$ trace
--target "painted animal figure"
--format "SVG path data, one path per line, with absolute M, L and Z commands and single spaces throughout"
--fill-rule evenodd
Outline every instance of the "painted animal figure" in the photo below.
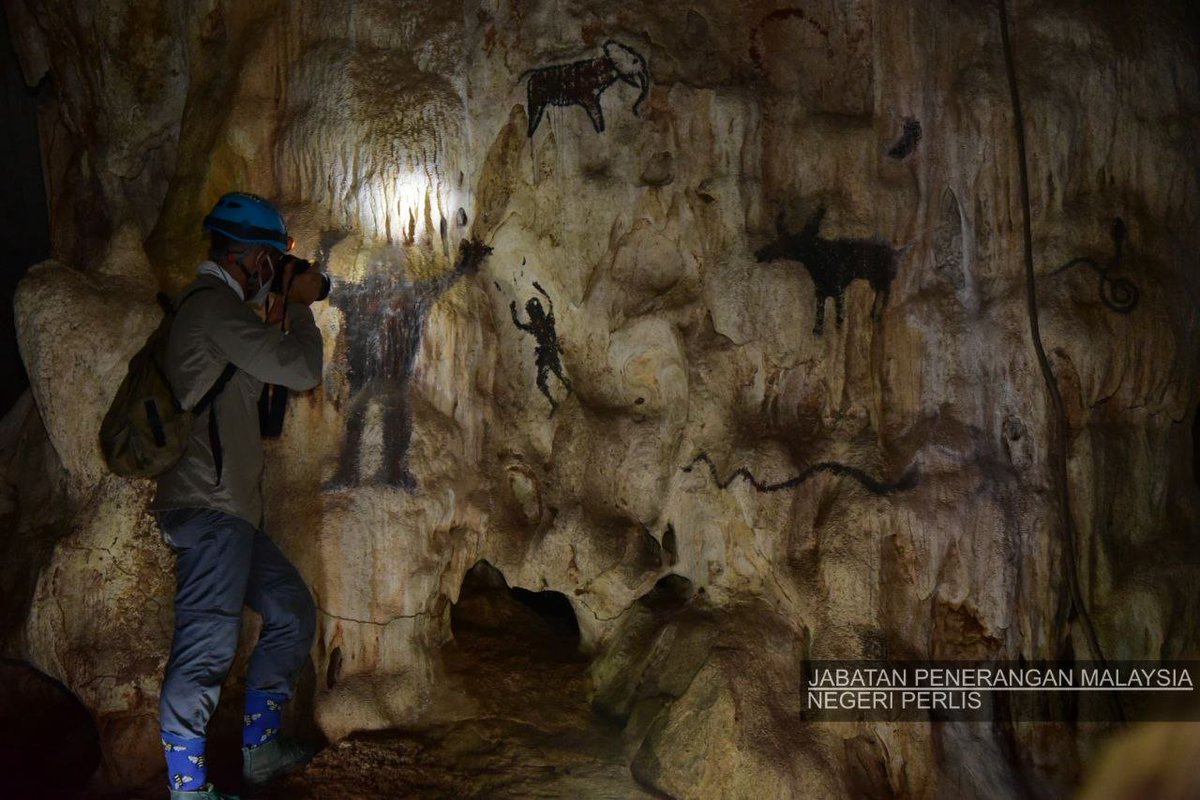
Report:
M 866 279 L 875 291 L 871 317 L 877 318 L 887 303 L 891 283 L 897 273 L 899 258 L 907 248 L 896 250 L 887 242 L 870 239 L 824 239 L 817 234 L 826 209 L 819 208 L 799 233 L 788 233 L 781 213 L 777 221 L 777 240 L 757 250 L 754 257 L 760 263 L 782 260 L 800 261 L 807 270 L 814 283 L 817 306 L 813 334 L 822 335 L 827 297 L 834 297 L 837 323 L 840 328 L 844 318 L 844 293 L 854 279 Z
M 633 115 L 638 115 L 640 106 L 649 92 L 650 78 L 645 59 L 633 49 L 612 39 L 603 45 L 604 56 L 534 69 L 528 72 L 527 95 L 529 122 L 527 135 L 532 138 L 548 105 L 562 106 L 579 105 L 586 111 L 597 133 L 605 131 L 605 124 L 600 102 L 600 95 L 618 80 L 640 89 L 640 93 L 633 105 Z

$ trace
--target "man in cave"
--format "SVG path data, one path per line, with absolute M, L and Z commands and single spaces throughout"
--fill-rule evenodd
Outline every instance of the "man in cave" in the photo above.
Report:
M 233 193 L 223 196 L 203 222 L 211 237 L 210 254 L 177 304 L 163 369 L 183 408 L 192 408 L 207 396 L 181 460 L 158 477 L 153 507 L 164 537 L 176 556 L 175 631 L 160 698 L 160 725 L 172 800 L 217 800 L 234 797 L 216 790 L 206 779 L 206 730 L 237 646 L 243 604 L 262 614 L 262 629 L 248 667 L 243 735 L 243 776 L 254 787 L 308 760 L 312 752 L 279 734 L 282 708 L 308 655 L 315 630 L 315 604 L 300 574 L 263 530 L 262 476 L 263 456 L 257 403 L 265 382 L 305 391 L 321 381 L 323 345 L 309 305 L 321 295 L 324 278 L 315 270 L 294 272 L 284 255 L 292 248 L 283 219 L 272 203 L 250 194 Z M 247 303 L 263 304 L 280 272 L 287 299 L 276 296 L 263 321 Z

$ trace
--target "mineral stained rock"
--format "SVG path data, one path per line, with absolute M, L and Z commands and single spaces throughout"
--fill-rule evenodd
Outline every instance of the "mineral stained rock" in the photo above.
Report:
M 209 3 L 16 0 L 4 4 L 28 83 L 52 87 L 41 118 L 56 260 L 32 270 L 16 298 L 17 331 L 51 457 L 31 460 L 62 484 L 61 507 L 45 530 L 32 589 L 13 597 L 4 649 L 70 687 L 96 719 L 104 761 L 96 785 L 119 788 L 157 781 L 156 695 L 171 628 L 171 560 L 145 510 L 148 486 L 106 476 L 94 435 L 130 355 L 157 321 L 154 290 L 180 288 L 205 252 L 198 222 L 219 194 L 238 187 L 278 200 L 305 257 L 320 257 L 340 292 L 377 284 L 424 313 L 395 323 L 415 352 L 410 370 L 386 371 L 360 356 L 387 310 L 318 303 L 328 365 L 323 387 L 293 398 L 282 439 L 268 444 L 268 530 L 309 581 L 320 608 L 312 713 L 326 737 L 414 726 L 450 731 L 478 712 L 454 690 L 444 651 L 465 574 L 484 559 L 513 587 L 563 593 L 576 615 L 595 710 L 621 727 L 621 756 L 644 788 L 680 798 L 743 796 L 1002 797 L 1063 796 L 1078 784 L 1104 730 L 1085 727 L 805 723 L 796 704 L 797 672 L 807 658 L 1094 656 L 1064 576 L 1070 558 L 1106 657 L 1159 659 L 1197 652 L 1197 487 L 1190 432 L 1198 396 L 1197 306 L 1199 57 L 1187 4 L 1010 4 L 1015 63 L 1023 95 L 1040 333 L 1066 407 L 1067 493 L 1079 542 L 1065 550 L 1052 411 L 1031 342 L 1013 120 L 995 5 L 952 2 L 685 3 L 328 1 Z M 754 258 L 778 228 L 799 232 L 820 207 L 822 239 L 883 242 L 897 253 L 886 306 L 864 281 L 851 281 L 817 337 L 811 264 Z M 1139 289 L 1130 314 L 1106 306 L 1094 270 L 1056 268 L 1078 257 L 1110 263 L 1116 217 L 1127 231 L 1117 273 Z M 421 295 L 469 236 L 495 248 L 485 268 L 435 296 Z M 408 430 L 406 485 L 379 482 L 387 441 Z M 34 493 L 7 471 L 4 519 L 34 515 Z M 581 64 L 569 71 L 538 72 L 544 116 L 529 137 L 528 70 Z M 554 317 L 554 346 L 522 329 L 533 301 Z M 602 133 L 582 105 L 557 103 L 599 80 Z M 853 467 L 766 492 L 820 461 Z M 359 437 L 350 480 L 334 482 L 348 435 Z M 611 40 L 645 58 L 643 91 Z M 888 154 L 911 119 L 922 132 L 901 157 Z M 909 474 L 916 486 L 880 493 L 860 476 L 888 485 Z M 682 468 L 704 452 L 713 468 Z M 380 393 L 354 405 L 371 380 Z

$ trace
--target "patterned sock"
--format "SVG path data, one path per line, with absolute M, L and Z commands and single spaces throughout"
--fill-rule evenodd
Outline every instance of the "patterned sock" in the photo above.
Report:
M 182 791 L 201 791 L 207 783 L 207 770 L 205 757 L 206 739 L 187 739 L 161 731 L 161 740 L 166 758 L 168 783 L 171 789 Z
M 286 694 L 274 692 L 266 692 L 248 688 L 246 692 L 243 734 L 243 747 L 253 748 L 268 743 L 278 735 L 281 724 L 282 707 L 288 698 Z

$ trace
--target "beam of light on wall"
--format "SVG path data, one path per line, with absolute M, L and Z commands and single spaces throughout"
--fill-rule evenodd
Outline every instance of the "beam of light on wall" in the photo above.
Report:
M 358 222 L 367 238 L 399 244 L 427 244 L 431 239 L 439 236 L 443 219 L 450 220 L 453 216 L 451 205 L 455 192 L 437 175 L 417 169 L 394 170 L 390 176 L 377 176 L 360 182 L 354 194 Z
M 395 219 L 399 222 L 400 238 L 407 242 L 415 241 L 423 234 L 427 227 L 427 199 L 433 188 L 425 176 L 410 172 L 401 172 L 395 182 L 393 190 Z M 393 232 L 397 228 L 393 224 Z

